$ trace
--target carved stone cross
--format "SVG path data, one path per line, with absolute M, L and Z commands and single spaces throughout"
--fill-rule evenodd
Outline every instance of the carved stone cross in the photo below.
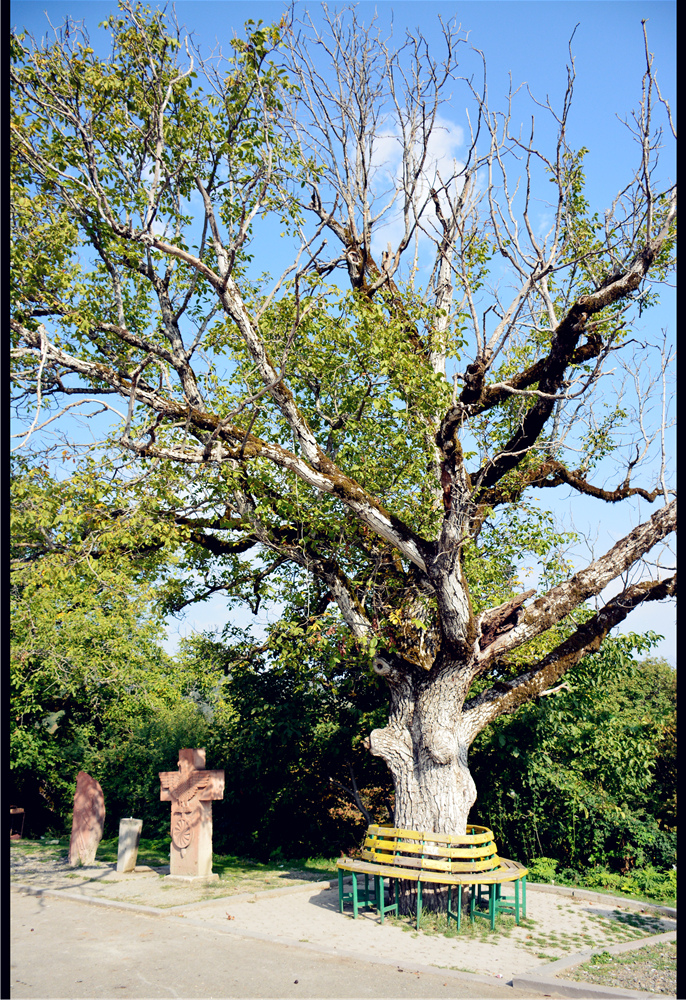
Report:
M 179 754 L 178 772 L 159 772 L 161 785 L 160 800 L 172 802 L 170 864 L 170 877 L 219 878 L 212 873 L 212 801 L 223 799 L 225 775 L 223 771 L 205 771 L 205 749 L 180 749 Z

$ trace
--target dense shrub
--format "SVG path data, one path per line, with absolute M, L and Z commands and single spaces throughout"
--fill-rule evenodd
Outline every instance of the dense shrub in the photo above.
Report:
M 281 857 L 332 856 L 358 845 L 367 821 L 342 789 L 357 786 L 362 804 L 375 819 L 388 817 L 386 798 L 391 786 L 384 765 L 363 748 L 363 741 L 373 727 L 385 724 L 387 710 L 382 689 L 367 676 L 368 666 L 363 657 L 356 663 L 352 649 L 344 667 L 335 634 L 311 646 L 297 625 L 284 623 L 272 631 L 272 650 L 269 657 L 240 661 L 240 647 L 227 646 L 211 637 L 194 637 L 183 654 L 195 661 L 221 663 L 227 679 L 207 739 L 208 759 L 226 771 L 226 798 L 213 807 L 216 849 L 260 858 Z
M 106 803 L 106 836 L 117 836 L 119 820 L 127 815 L 143 819 L 145 833 L 148 839 L 168 835 L 170 828 L 170 803 L 160 801 L 160 771 L 176 771 L 179 748 L 205 746 L 207 739 L 207 723 L 196 704 L 188 698 L 182 698 L 173 706 L 160 706 L 150 718 L 137 724 L 130 733 L 111 732 L 112 739 L 101 746 L 93 746 L 84 757 L 84 768 L 94 775 L 99 775 Z
M 659 870 L 651 865 L 634 868 L 629 875 L 613 872 L 602 866 L 582 869 L 561 868 L 557 860 L 546 857 L 534 857 L 528 863 L 528 879 L 533 882 L 582 887 L 592 889 L 598 889 L 656 900 L 674 900 L 676 896 L 677 869 Z
M 480 795 L 470 818 L 490 826 L 505 850 L 518 859 L 553 858 L 562 866 L 578 871 L 598 866 L 620 875 L 649 866 L 669 872 L 676 860 L 675 794 L 674 742 L 671 737 L 675 719 L 676 673 L 666 662 L 654 659 L 632 660 L 632 649 L 645 647 L 645 638 L 630 636 L 607 641 L 600 653 L 585 660 L 566 675 L 564 689 L 523 707 L 516 715 L 501 718 L 476 740 L 469 760 Z

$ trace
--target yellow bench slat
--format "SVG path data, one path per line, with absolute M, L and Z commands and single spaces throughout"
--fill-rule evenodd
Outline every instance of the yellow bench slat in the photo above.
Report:
M 515 881 L 526 876 L 529 870 L 519 863 L 499 857 L 492 831 L 485 827 L 469 826 L 467 836 L 416 831 L 372 824 L 368 828 L 360 858 L 341 858 L 337 863 L 339 869 L 366 875 L 378 875 L 402 880 L 450 885 L 490 884 Z
M 497 871 L 456 873 L 452 874 L 440 872 L 424 871 L 420 869 L 414 870 L 398 866 L 382 865 L 351 859 L 343 858 L 337 862 L 338 867 L 345 871 L 353 871 L 359 874 L 380 875 L 387 878 L 396 878 L 411 881 L 434 882 L 447 885 L 472 884 L 487 884 L 517 880 L 528 873 L 528 869 L 516 862 L 504 861 L 502 866 Z
M 385 864 L 456 873 L 490 871 L 498 868 L 500 861 L 497 855 L 484 859 L 480 859 L 469 862 L 446 861 L 427 858 L 416 858 L 404 856 L 400 854 L 388 854 L 384 855 L 364 850 L 361 853 L 361 858 L 370 863 Z
M 460 884 L 460 878 L 441 872 L 424 872 L 420 869 L 415 870 L 387 865 L 380 866 L 363 862 L 348 862 L 339 865 L 340 869 L 357 872 L 359 874 L 381 875 L 385 878 L 396 878 L 409 881 L 436 882 L 442 884 Z
M 478 845 L 494 840 L 493 832 L 485 827 L 468 827 L 468 829 L 479 830 L 479 833 L 463 835 L 436 833 L 425 831 L 406 830 L 401 828 L 386 827 L 373 824 L 369 826 L 367 832 L 369 836 L 378 836 L 386 839 L 400 837 L 409 840 L 435 842 L 453 846 L 468 845 Z
M 372 863 L 398 865 L 402 865 L 407 867 L 426 868 L 434 871 L 443 871 L 450 872 L 451 868 L 451 862 L 447 860 L 407 857 L 396 854 L 379 855 L 374 852 L 366 851 L 362 850 L 362 858 Z
M 485 844 L 471 848 L 461 847 L 446 847 L 440 846 L 434 841 L 429 844 L 422 842 L 407 842 L 399 840 L 390 840 L 367 836 L 364 843 L 364 849 L 401 853 L 421 853 L 429 856 L 468 859 L 475 859 L 493 856 L 497 853 L 496 844 L 492 841 Z

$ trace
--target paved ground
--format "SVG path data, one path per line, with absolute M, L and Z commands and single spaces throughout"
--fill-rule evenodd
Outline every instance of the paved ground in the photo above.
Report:
M 10 981 L 1 998 L 56 1000 L 175 997 L 184 1000 L 199 998 L 377 998 L 404 997 L 505 998 L 618 996 L 590 991 L 589 985 L 556 980 L 557 964 L 576 964 L 596 950 L 622 951 L 650 940 L 645 933 L 675 940 L 675 911 L 552 886 L 528 887 L 526 925 L 508 928 L 502 920 L 497 934 L 489 934 L 483 924 L 458 937 L 416 932 L 408 920 L 380 925 L 377 913 L 362 913 L 357 920 L 339 913 L 336 883 L 295 880 L 292 873 L 276 871 L 268 892 L 248 884 L 179 885 L 150 869 L 124 875 L 101 861 L 88 868 L 70 869 L 62 855 L 46 858 L 44 851 L 11 850 L 12 918 Z M 623 989 L 619 995 L 638 998 L 649 995 Z M 639 920 L 640 930 L 628 925 Z
M 97 861 L 92 867 L 72 869 L 61 856 L 45 861 L 39 853 L 33 854 L 14 849 L 11 853 L 13 882 L 41 889 L 49 888 L 100 901 L 152 908 L 174 916 L 201 922 L 207 927 L 296 947 L 303 943 L 335 954 L 356 955 L 372 961 L 376 958 L 454 970 L 508 982 L 512 976 L 539 970 L 554 960 L 593 947 L 602 949 L 633 937 L 634 931 L 619 921 L 630 914 L 627 900 L 621 914 L 607 897 L 569 896 L 553 886 L 527 892 L 527 924 L 507 929 L 502 919 L 497 926 L 504 932 L 491 935 L 482 921 L 478 933 L 446 938 L 442 934 L 416 933 L 407 919 L 394 927 L 387 919 L 381 927 L 376 912 L 361 913 L 356 921 L 339 913 L 337 889 L 327 881 L 303 884 L 278 874 L 268 891 L 240 891 L 243 885 L 229 886 L 223 881 L 179 885 L 150 869 L 127 874 L 116 872 L 114 865 Z M 655 913 L 644 933 L 659 933 L 675 929 L 674 919 Z
M 244 938 L 213 927 L 211 923 L 191 924 L 186 917 L 155 917 L 108 907 L 95 906 L 50 895 L 40 896 L 11 892 L 11 927 L 10 998 L 40 998 L 44 1000 L 67 1000 L 124 998 L 263 998 L 445 998 L 527 998 L 532 994 L 508 986 L 472 981 L 454 974 L 404 970 L 401 963 L 391 966 L 349 958 L 340 958 L 269 941 Z

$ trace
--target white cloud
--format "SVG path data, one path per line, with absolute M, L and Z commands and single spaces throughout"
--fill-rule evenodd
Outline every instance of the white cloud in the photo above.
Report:
M 401 130 L 397 122 L 388 122 L 384 130 L 377 135 L 374 142 L 372 162 L 374 194 L 377 200 L 375 206 L 376 211 L 390 200 L 393 193 L 397 193 L 395 202 L 375 228 L 372 241 L 372 255 L 379 260 L 389 241 L 395 250 L 404 233 L 403 202 L 403 151 Z M 419 210 L 428 197 L 430 190 L 450 181 L 464 165 L 457 155 L 464 145 L 464 128 L 444 117 L 437 117 L 428 142 L 426 158 L 415 190 L 414 205 Z M 430 238 L 424 233 L 419 234 L 420 254 L 430 246 Z M 417 164 L 423 152 L 421 143 L 418 139 L 412 151 Z M 425 226 L 435 218 L 431 207 L 425 214 Z M 454 195 L 459 189 L 461 183 L 459 178 L 452 183 Z

